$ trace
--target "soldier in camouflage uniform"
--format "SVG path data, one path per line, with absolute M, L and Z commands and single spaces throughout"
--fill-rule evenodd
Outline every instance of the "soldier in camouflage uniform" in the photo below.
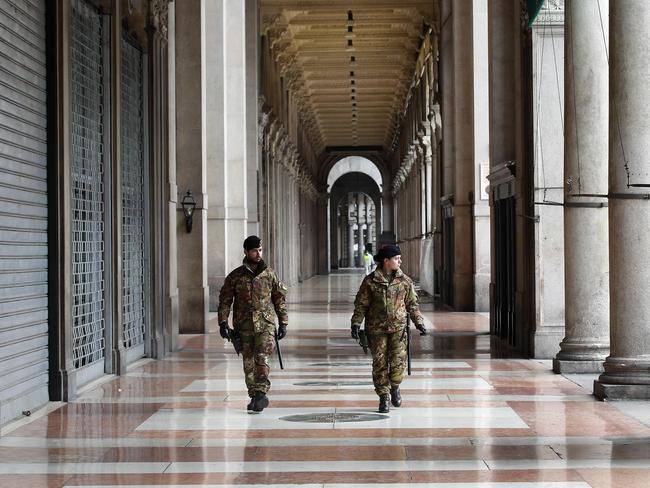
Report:
M 407 362 L 406 339 L 406 322 L 408 313 L 417 328 L 423 335 L 426 331 L 418 305 L 416 292 L 412 280 L 401 271 L 401 249 L 395 245 L 386 245 L 373 257 L 377 264 L 375 271 L 365 277 L 356 296 L 354 313 L 351 320 L 351 334 L 353 338 L 358 339 L 361 324 L 365 318 L 365 329 L 373 359 L 373 380 L 376 393 L 380 396 L 379 412 L 389 412 L 389 394 L 391 403 L 396 407 L 401 406 L 401 396 L 399 386 L 403 378 Z
M 277 336 L 280 341 L 286 334 L 288 319 L 285 303 L 287 288 L 278 278 L 274 270 L 267 266 L 262 259 L 262 249 L 260 237 L 250 235 L 244 242 L 244 257 L 243 265 L 231 272 L 226 278 L 220 292 L 218 312 L 218 318 L 221 336 L 227 339 L 234 330 L 228 328 L 228 319 L 234 299 L 233 326 L 235 333 L 239 333 L 242 339 L 242 347 L 243 365 L 248 394 L 251 399 L 247 409 L 252 412 L 260 412 L 269 405 L 266 394 L 270 388 L 269 373 L 269 357 L 275 351 L 275 315 L 279 321 Z

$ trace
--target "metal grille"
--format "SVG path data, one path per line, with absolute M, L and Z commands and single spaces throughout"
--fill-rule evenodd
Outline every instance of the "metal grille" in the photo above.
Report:
M 71 34 L 71 62 L 72 176 L 71 180 L 73 268 L 73 359 L 75 368 L 81 368 L 102 360 L 105 356 L 105 287 L 104 264 L 104 177 L 103 122 L 103 82 L 102 19 L 98 11 L 81 0 L 73 0 L 72 5 Z
M 143 343 L 145 335 L 145 210 L 144 185 L 143 120 L 142 52 L 125 38 L 122 42 L 122 97 L 121 101 L 122 111 L 121 129 L 122 167 L 122 198 L 123 218 L 122 222 L 123 338 L 124 348 L 131 348 Z

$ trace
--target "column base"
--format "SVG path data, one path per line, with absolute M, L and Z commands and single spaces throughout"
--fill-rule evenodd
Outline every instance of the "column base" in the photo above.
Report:
M 605 359 L 593 360 L 572 360 L 553 358 L 553 371 L 558 374 L 571 374 L 594 373 L 602 373 L 604 369 L 603 363 Z
M 594 382 L 594 395 L 601 400 L 650 400 L 650 361 L 633 357 L 615 357 L 609 356 L 604 363 L 604 373 Z
M 594 396 L 600 400 L 604 401 L 613 400 L 650 400 L 650 385 L 618 384 L 605 383 L 600 380 L 594 380 Z

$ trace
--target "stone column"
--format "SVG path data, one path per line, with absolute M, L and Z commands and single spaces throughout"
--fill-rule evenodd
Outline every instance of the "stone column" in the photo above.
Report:
M 259 17 L 260 8 L 258 0 L 245 0 L 245 29 L 246 41 L 245 46 L 246 114 L 246 156 L 245 160 L 247 165 L 247 227 L 246 234 L 260 234 L 260 217 L 257 212 L 258 206 L 258 174 L 261 156 L 258 145 L 258 112 L 259 106 L 258 102 L 259 84 L 260 52 Z M 259 236 L 263 238 L 267 236 Z
M 201 0 L 189 0 L 176 4 L 176 142 L 177 180 L 180 202 L 187 190 L 191 190 L 197 202 L 197 208 L 194 212 L 192 233 L 186 233 L 185 218 L 179 218 L 175 229 L 178 242 L 179 329 L 181 333 L 203 333 L 207 332 L 208 308 L 207 263 L 207 212 L 205 208 L 206 194 L 205 163 L 203 151 L 202 88 L 202 30 L 196 26 L 201 26 L 202 16 Z
M 377 248 L 375 252 L 384 244 L 389 243 L 395 243 L 394 220 L 394 205 L 393 198 L 389 190 L 385 190 L 382 195 L 381 201 L 382 209 L 381 234 L 377 243 Z
M 207 174 L 209 197 L 208 232 L 209 261 L 208 280 L 210 287 L 210 308 L 216 311 L 219 290 L 226 275 L 241 264 L 243 254 L 242 243 L 247 234 L 248 203 L 247 178 L 248 174 L 247 151 L 249 146 L 254 147 L 253 137 L 247 134 L 247 104 L 257 104 L 257 98 L 247 101 L 246 52 L 246 2 L 239 0 L 202 0 L 203 45 L 205 50 L 202 76 L 204 80 L 203 97 L 204 122 L 203 133 L 204 156 Z M 257 124 L 256 109 L 252 113 Z
M 650 29 L 650 3 L 642 0 L 610 1 L 610 54 L 609 168 L 610 320 L 611 352 L 604 365 L 604 372 L 595 383 L 594 394 L 601 399 L 650 399 L 650 283 L 650 203 L 647 187 L 650 183 L 650 103 L 650 85 L 648 81 L 650 73 Z
M 348 242 L 348 267 L 352 268 L 355 267 L 354 252 L 354 245 L 355 239 L 354 224 L 349 223 Z
M 365 213 L 366 211 L 365 195 L 361 193 L 357 193 L 357 212 L 358 234 L 358 256 L 357 262 L 358 266 L 363 267 L 364 265 L 364 259 L 363 255 L 364 247 L 365 243 L 364 242 L 363 225 L 367 222 Z
M 329 198 L 320 198 L 316 204 L 318 222 L 317 233 L 318 238 L 315 244 L 317 255 L 317 273 L 321 275 L 325 275 L 329 273 L 330 267 L 329 261 L 331 253 L 331 247 L 335 245 L 334 240 L 330 241 L 331 235 L 329 212 L 334 210 L 330 210 L 329 205 Z M 327 191 L 326 186 L 319 189 L 322 194 L 326 194 Z
M 473 246 L 474 224 L 472 215 L 474 183 L 474 73 L 473 64 L 467 61 L 473 58 L 473 1 L 453 2 L 453 40 L 454 88 L 453 103 L 455 128 L 454 133 L 454 234 L 454 299 L 453 308 L 458 311 L 474 311 L 474 251 Z
M 490 216 L 488 195 L 484 190 L 488 184 L 486 179 L 489 165 L 489 104 L 488 41 L 487 0 L 474 0 L 473 11 L 473 60 L 474 72 L 473 76 L 474 110 L 474 190 L 473 223 L 475 237 L 474 256 L 474 301 L 475 311 L 480 312 L 489 311 L 490 255 Z
M 168 84 L 167 89 L 168 108 L 167 117 L 167 144 L 168 168 L 166 174 L 165 188 L 163 193 L 166 197 L 167 203 L 164 230 L 168 244 L 167 255 L 163 257 L 165 272 L 160 273 L 167 278 L 165 288 L 167 295 L 165 299 L 164 310 L 165 324 L 164 322 L 166 352 L 171 351 L 176 351 L 178 347 L 179 323 L 178 270 L 178 258 L 176 232 L 177 224 L 177 206 L 178 188 L 176 182 L 176 73 L 175 47 L 176 37 L 175 16 L 176 2 L 168 3 L 168 43 L 166 55 Z M 161 137 L 165 132 L 161 132 Z
M 609 295 L 608 220 L 606 203 L 608 156 L 608 127 L 603 122 L 608 116 L 608 77 L 606 45 L 603 38 L 608 39 L 608 6 L 606 2 L 597 3 L 590 0 L 567 0 L 565 8 L 565 75 L 564 200 L 565 312 L 565 338 L 560 344 L 561 350 L 554 359 L 553 368 L 556 373 L 582 373 L 603 371 L 602 364 L 609 350 Z M 595 194 L 603 197 L 576 197 L 575 194 Z M 604 37 L 601 29 L 600 14 L 606 31 Z

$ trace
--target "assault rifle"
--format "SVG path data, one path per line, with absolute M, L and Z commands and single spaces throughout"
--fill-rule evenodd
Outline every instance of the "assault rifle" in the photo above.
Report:
M 231 342 L 238 357 L 243 349 L 243 341 L 240 332 L 234 329 L 228 328 L 228 334 L 227 341 Z
M 368 336 L 365 332 L 365 329 L 360 329 L 358 333 L 359 338 L 358 342 L 359 344 L 362 348 L 364 352 L 364 354 L 367 354 L 369 345 L 369 341 Z

